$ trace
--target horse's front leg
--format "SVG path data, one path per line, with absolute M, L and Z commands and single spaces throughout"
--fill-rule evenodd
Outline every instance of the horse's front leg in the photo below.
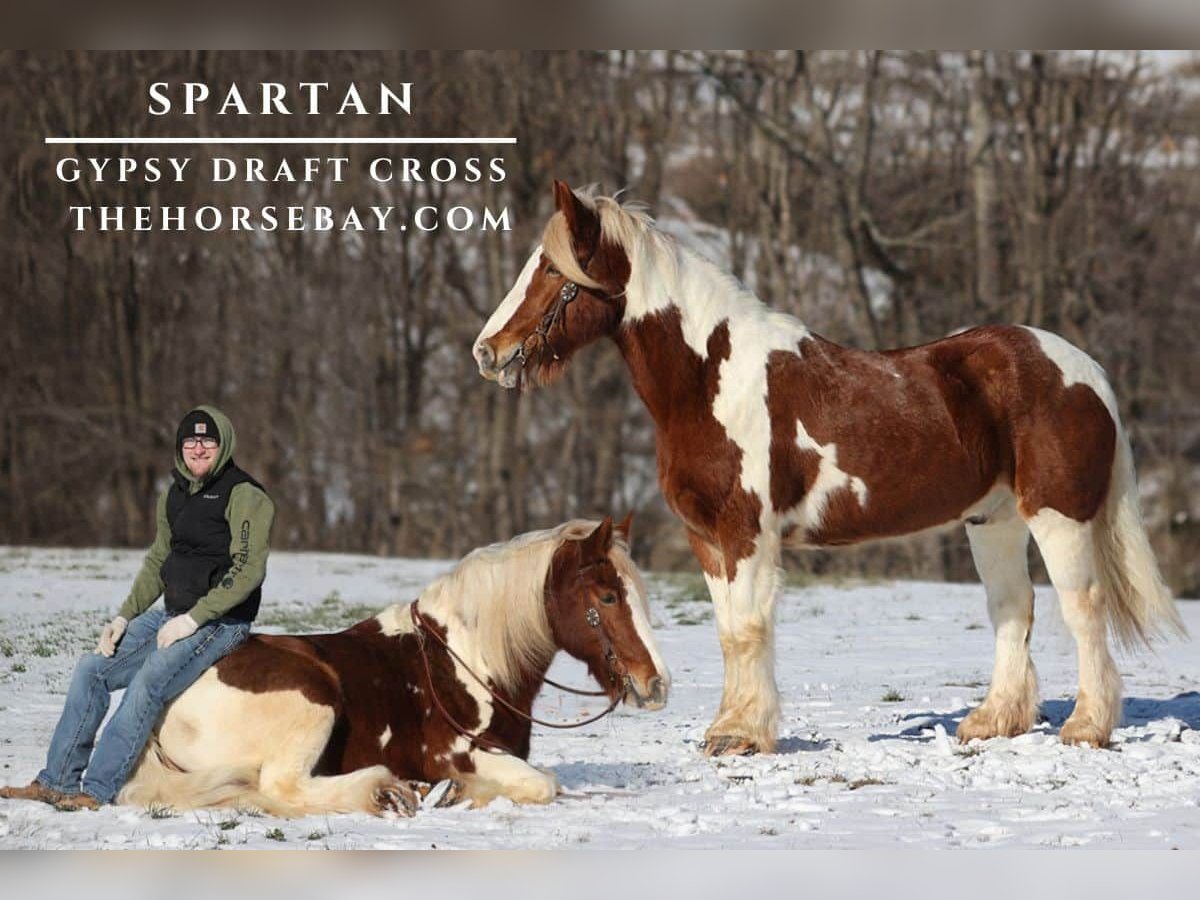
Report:
M 707 756 L 749 754 L 775 751 L 779 714 L 779 700 L 774 671 L 774 610 L 779 578 L 780 543 L 778 533 L 768 531 L 759 535 L 749 556 L 737 559 L 694 533 L 691 537 L 693 547 L 704 571 L 712 599 L 724 661 L 724 688 L 719 710 L 705 737 L 704 749 Z
M 555 798 L 559 789 L 558 781 L 553 772 L 542 770 L 515 756 L 476 749 L 470 752 L 470 759 L 474 766 L 473 772 L 462 771 L 454 778 L 459 784 L 457 799 L 470 801 L 474 808 L 485 806 L 498 796 L 502 796 L 520 804 L 548 804 Z

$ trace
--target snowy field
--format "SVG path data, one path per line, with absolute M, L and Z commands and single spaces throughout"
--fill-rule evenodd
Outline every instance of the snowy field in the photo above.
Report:
M 1060 746 L 1056 732 L 1072 708 L 1075 652 L 1050 590 L 1039 587 L 1033 648 L 1042 688 L 1044 721 L 1029 735 L 960 747 L 952 738 L 957 721 L 984 695 L 991 664 L 991 636 L 980 586 L 905 583 L 789 585 L 780 605 L 778 674 L 783 694 L 782 741 L 777 755 L 708 761 L 697 748 L 721 693 L 721 656 L 700 580 L 689 575 L 650 578 L 655 631 L 674 678 L 671 701 L 661 713 L 622 711 L 581 731 L 554 733 L 535 727 L 531 761 L 555 770 L 566 794 L 549 807 L 518 807 L 502 800 L 479 812 L 460 808 L 422 810 L 413 820 L 387 821 L 357 814 L 282 821 L 230 809 L 198 812 L 110 807 L 98 812 L 59 813 L 40 803 L 0 801 L 0 848 L 325 848 L 788 847 L 1200 847 L 1200 656 L 1188 642 L 1172 642 L 1153 654 L 1118 659 L 1126 684 L 1125 721 L 1109 751 Z M 122 600 L 141 559 L 137 552 L 0 548 L 0 782 L 25 783 L 40 769 L 75 658 L 92 647 L 99 628 Z M 392 602 L 411 599 L 446 563 L 313 554 L 273 554 L 260 625 L 267 631 L 336 630 Z M 536 711 L 545 717 L 569 719 L 597 709 L 586 701 L 547 690 Z M 560 658 L 551 676 L 581 684 L 582 668 Z M 1200 634 L 1200 603 L 1181 604 L 1191 632 Z

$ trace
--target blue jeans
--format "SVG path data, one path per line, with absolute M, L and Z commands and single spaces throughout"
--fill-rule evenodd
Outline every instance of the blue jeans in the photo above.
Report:
M 250 623 L 221 617 L 201 625 L 195 633 L 161 650 L 156 647 L 156 633 L 169 616 L 157 606 L 132 619 L 111 658 L 88 652 L 77 664 L 60 718 L 51 741 L 46 766 L 35 779 L 45 786 L 68 794 L 80 791 L 82 775 L 82 790 L 102 803 L 111 803 L 128 777 L 164 707 L 202 675 L 205 670 L 244 641 L 249 633 Z M 97 742 L 96 734 L 109 709 L 111 691 L 126 689 L 122 701 Z

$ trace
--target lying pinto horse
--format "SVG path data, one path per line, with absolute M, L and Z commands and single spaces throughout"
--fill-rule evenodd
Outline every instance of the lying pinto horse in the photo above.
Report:
M 471 552 L 450 573 L 429 584 L 415 603 L 394 605 L 340 633 L 299 636 L 256 635 L 212 668 L 171 704 L 118 802 L 139 805 L 158 803 L 175 807 L 256 806 L 271 814 L 289 816 L 348 811 L 411 815 L 419 800 L 408 781 L 455 780 L 457 796 L 479 806 L 500 795 L 520 803 L 549 803 L 557 794 L 556 776 L 528 764 L 532 706 L 555 654 L 560 649 L 585 662 L 613 708 L 620 700 L 653 710 L 664 706 L 670 681 L 651 634 L 643 585 L 627 549 L 630 518 L 619 524 L 578 520 Z
M 1075 709 L 1059 733 L 1063 743 L 1105 745 L 1121 716 L 1121 679 L 1108 649 L 1106 629 L 1131 645 L 1184 626 L 1158 570 L 1141 518 L 1130 447 L 1112 390 L 1099 364 L 1055 334 L 1018 326 L 981 326 L 923 346 L 875 353 L 838 346 L 811 332 L 794 318 L 770 310 L 733 278 L 661 233 L 646 216 L 609 198 L 579 194 L 555 182 L 556 210 L 515 284 L 478 336 L 473 350 L 482 375 L 508 388 L 546 383 L 562 372 L 578 349 L 606 335 L 615 340 L 656 428 L 659 477 L 666 501 L 682 520 L 710 588 L 725 665 L 725 693 L 705 741 L 709 755 L 773 750 L 780 707 L 774 675 L 774 610 L 782 545 L 823 548 L 897 536 L 952 523 L 965 523 L 995 630 L 995 667 L 988 697 L 960 723 L 960 740 L 1017 735 L 1032 727 L 1038 710 L 1037 682 L 1029 651 L 1034 596 L 1026 561 L 1030 534 L 1039 547 L 1079 652 L 1079 689 Z

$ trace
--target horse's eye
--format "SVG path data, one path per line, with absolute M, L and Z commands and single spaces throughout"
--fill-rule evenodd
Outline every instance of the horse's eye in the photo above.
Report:
M 602 596 L 600 599 L 601 604 L 608 606 L 613 605 L 617 603 L 617 598 L 615 594 L 609 593 Z
M 552 265 L 548 265 L 546 271 L 546 275 L 550 277 L 558 277 L 562 274 L 557 268 Z

